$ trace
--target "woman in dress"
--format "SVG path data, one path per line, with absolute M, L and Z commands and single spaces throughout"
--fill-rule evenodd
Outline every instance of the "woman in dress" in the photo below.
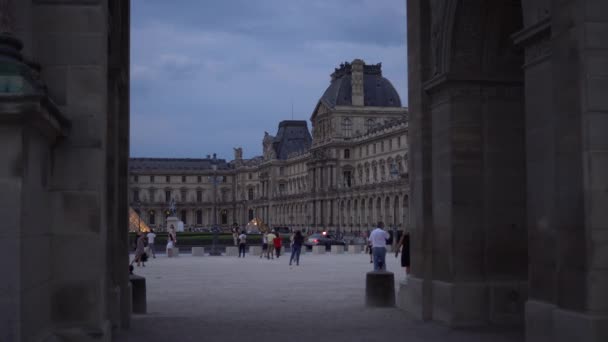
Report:
M 267 232 L 264 232 L 262 238 L 262 251 L 260 255 L 260 259 L 261 258 L 266 255 L 268 248 Z
M 404 232 L 400 239 L 395 252 L 395 257 L 398 257 L 399 250 L 401 250 L 401 265 L 405 271 L 405 277 L 402 281 L 402 283 L 406 284 L 408 279 L 410 263 L 410 239 L 409 232 Z
M 135 257 L 133 261 L 132 261 L 130 265 L 132 265 L 135 261 L 138 267 L 139 267 L 141 262 L 145 268 L 145 261 L 143 257 L 145 253 L 145 236 L 142 232 L 138 232 L 137 235 L 138 236 L 136 244 Z

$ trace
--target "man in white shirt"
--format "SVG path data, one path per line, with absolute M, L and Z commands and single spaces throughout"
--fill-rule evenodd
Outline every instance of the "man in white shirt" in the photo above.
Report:
M 372 247 L 372 251 L 374 264 L 374 271 L 386 270 L 385 255 L 386 257 L 386 242 L 390 237 L 389 233 L 383 230 L 384 226 L 383 222 L 380 221 L 377 228 L 372 231 L 368 239 Z
M 155 257 L 154 242 L 156 235 L 153 231 L 152 228 L 148 234 L 147 233 L 148 245 L 148 254 L 151 254 L 154 259 Z

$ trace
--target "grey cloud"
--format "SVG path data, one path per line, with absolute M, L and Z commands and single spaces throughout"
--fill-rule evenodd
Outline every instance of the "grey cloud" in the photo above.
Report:
M 180 6 L 165 0 L 133 0 L 132 59 L 132 155 L 137 156 L 200 156 L 214 151 L 226 158 L 230 158 L 233 146 L 242 146 L 249 157 L 261 152 L 261 136 L 264 130 L 274 132 L 280 120 L 291 118 L 291 103 L 293 99 L 295 119 L 308 119 L 318 99 L 329 84 L 329 75 L 339 63 L 361 57 L 369 63 L 383 62 L 383 70 L 402 96 L 402 102 L 407 104 L 406 93 L 405 6 L 402 0 L 303 1 L 271 0 L 179 1 Z

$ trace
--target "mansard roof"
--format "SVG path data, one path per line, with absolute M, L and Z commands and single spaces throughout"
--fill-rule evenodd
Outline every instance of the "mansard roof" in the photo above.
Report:
M 382 76 L 381 63 L 374 65 L 364 65 L 363 75 L 364 99 L 364 106 L 387 107 L 401 107 L 401 103 L 399 95 L 389 80 Z M 352 64 L 346 62 L 339 65 L 341 66 L 335 69 L 331 76 L 331 83 L 322 96 L 320 101 L 330 108 L 334 108 L 337 106 L 352 106 Z
M 307 122 L 303 120 L 286 120 L 280 122 L 277 134 L 273 140 L 273 147 L 275 151 L 277 159 L 284 160 L 288 158 L 292 153 L 304 151 L 309 149 L 312 143 L 312 138 L 308 129 Z

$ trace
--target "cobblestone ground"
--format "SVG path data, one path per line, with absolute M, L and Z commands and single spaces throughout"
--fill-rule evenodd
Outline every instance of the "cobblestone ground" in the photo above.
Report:
M 145 267 L 135 267 L 135 273 L 147 278 L 148 315 L 133 315 L 131 329 L 116 336 L 115 341 L 240 341 L 381 341 L 481 341 L 504 342 L 524 341 L 520 333 L 509 331 L 452 330 L 438 324 L 418 321 L 396 308 L 377 309 L 364 307 L 365 273 L 372 268 L 367 255 L 314 255 L 308 253 L 301 257 L 300 266 L 288 266 L 288 257 L 282 256 L 278 259 L 268 260 L 248 255 L 245 259 L 234 257 L 193 257 L 186 254 L 176 258 L 160 256 L 147 262 Z M 399 279 L 403 272 L 394 256 L 388 254 L 387 259 L 388 270 L 395 272 Z

